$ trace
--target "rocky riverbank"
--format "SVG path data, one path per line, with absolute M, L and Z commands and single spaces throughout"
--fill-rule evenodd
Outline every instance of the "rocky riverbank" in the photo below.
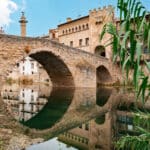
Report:
M 32 139 L 29 137 L 28 136 L 17 133 L 12 133 L 14 132 L 10 129 L 8 129 L 0 128 L 0 150 L 25 150 L 28 146 L 39 143 L 43 142 L 44 140 L 41 138 Z

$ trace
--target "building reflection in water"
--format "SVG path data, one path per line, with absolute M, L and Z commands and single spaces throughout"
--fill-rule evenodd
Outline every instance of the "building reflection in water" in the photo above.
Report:
M 40 85 L 24 86 L 20 86 L 17 84 L 14 84 L 10 85 L 4 85 L 2 90 L 1 93 L 3 100 L 7 105 L 7 108 L 9 112 L 13 115 L 13 117 L 19 121 L 26 121 L 30 119 L 34 116 L 39 113 L 40 110 L 44 107 L 48 100 L 51 90 L 51 88 L 46 86 L 47 85 Z M 43 89 L 45 90 L 42 90 Z
M 57 135 L 57 140 L 71 146 L 81 150 L 113 150 L 113 142 L 126 133 L 135 134 L 132 115 L 126 107 L 124 107 L 124 103 L 120 105 L 114 109 L 111 105 L 117 103 L 117 99 L 113 99 L 120 95 L 125 93 L 121 89 L 101 88 L 97 89 L 97 94 L 95 89 L 55 89 L 51 90 L 50 87 L 43 87 L 39 86 L 29 87 L 20 87 L 17 85 L 7 86 L 3 86 L 2 95 L 4 102 L 8 104 L 9 108 L 17 120 L 25 120 L 24 124 L 32 128 L 42 129 L 46 129 L 50 128 L 55 129 L 57 133 L 59 129 L 63 131 L 59 131 L 62 134 Z M 106 113 L 100 114 L 99 111 L 108 105 L 109 105 L 108 109 L 110 109 Z M 77 121 L 82 122 L 72 129 L 72 124 Z M 126 103 L 128 107 L 132 106 L 134 99 Z M 27 149 L 32 150 L 37 147 L 38 149 L 38 145 L 35 145 L 34 148 L 30 147 Z M 98 115 L 91 118 L 93 113 Z M 75 116 L 75 120 L 74 122 L 74 118 L 68 118 L 71 116 Z M 88 119 L 88 115 L 90 121 L 84 121 Z M 68 129 L 66 127 L 69 123 Z M 128 90 L 128 96 L 130 93 Z M 40 123 L 40 127 L 38 126 Z M 43 143 L 42 143 L 40 149 Z
M 81 150 L 97 150 L 101 149 L 106 150 L 110 150 L 112 147 L 112 118 L 111 118 L 109 113 L 106 114 L 98 118 L 92 120 L 79 126 L 80 127 L 75 128 L 63 133 L 58 136 L 58 140 L 74 147 Z

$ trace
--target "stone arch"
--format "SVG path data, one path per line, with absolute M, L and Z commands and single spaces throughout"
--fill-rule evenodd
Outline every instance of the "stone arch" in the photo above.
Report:
M 39 62 L 44 68 L 47 72 L 52 82 L 53 87 L 72 87 L 76 86 L 74 84 L 74 80 L 72 74 L 67 66 L 64 62 L 59 56 L 57 56 L 51 52 L 49 51 L 39 51 L 29 54 L 29 56 Z
M 100 66 L 96 69 L 96 73 L 97 83 L 98 84 L 102 85 L 101 84 L 103 85 L 112 83 L 113 80 L 109 71 L 105 66 L 102 65 Z
M 99 56 L 106 57 L 106 54 L 105 47 L 101 45 L 100 45 L 96 47 L 95 50 L 95 54 Z

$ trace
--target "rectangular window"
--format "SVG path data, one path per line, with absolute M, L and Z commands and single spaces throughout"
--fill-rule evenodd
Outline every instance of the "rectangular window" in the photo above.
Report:
M 70 46 L 73 47 L 73 41 L 70 41 Z
M 85 125 L 85 130 L 89 130 L 89 124 L 87 122 Z
M 86 38 L 85 41 L 85 45 L 88 46 L 89 44 L 89 38 Z
M 82 46 L 82 39 L 80 39 L 79 42 L 79 46 Z
M 23 92 L 22 95 L 23 98 L 25 96 Z
M 31 66 L 32 69 L 34 69 L 34 63 L 32 63 Z
M 31 96 L 31 100 L 33 103 L 34 99 L 34 96 L 32 94 Z

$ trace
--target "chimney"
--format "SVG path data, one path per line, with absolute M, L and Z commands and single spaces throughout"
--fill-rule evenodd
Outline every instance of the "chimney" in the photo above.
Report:
M 69 17 L 66 19 L 68 23 L 69 22 L 73 20 Z
M 19 21 L 20 25 L 21 32 L 21 36 L 24 37 L 26 36 L 26 23 L 28 23 L 28 21 L 27 21 L 25 16 L 23 11 L 22 14 L 22 15 Z

